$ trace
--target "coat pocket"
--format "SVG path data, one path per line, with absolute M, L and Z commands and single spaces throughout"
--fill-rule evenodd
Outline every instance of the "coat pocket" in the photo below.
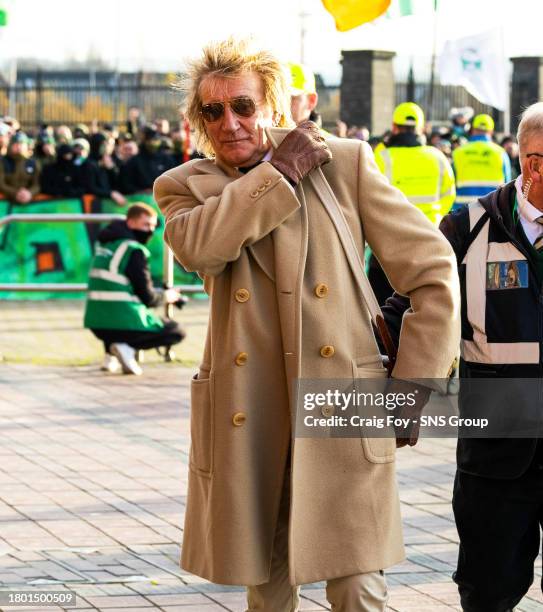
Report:
M 374 463 L 389 463 L 395 461 L 396 445 L 396 441 L 393 427 L 385 428 L 379 431 L 382 437 L 369 437 L 362 435 L 361 442 L 364 455 L 367 461 Z M 362 383 L 355 385 L 362 391 L 367 391 L 371 390 L 372 394 L 386 393 L 386 386 L 388 374 L 387 370 L 378 361 L 358 360 L 353 360 L 353 378 L 358 379 L 365 379 L 369 382 L 366 384 Z M 384 408 L 378 416 L 385 419 L 389 412 Z
M 210 477 L 213 469 L 213 408 L 211 378 L 200 378 L 197 373 L 191 380 L 191 402 L 190 423 L 191 441 L 189 466 L 192 471 L 202 476 Z

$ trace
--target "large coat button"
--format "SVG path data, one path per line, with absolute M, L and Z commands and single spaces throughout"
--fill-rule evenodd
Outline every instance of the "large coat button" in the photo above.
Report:
M 321 413 L 324 417 L 328 417 L 333 416 L 335 411 L 334 406 L 330 405 L 326 405 L 321 408 Z
M 325 297 L 328 293 L 328 287 L 325 283 L 320 283 L 316 285 L 315 290 L 315 295 L 320 298 L 321 298 Z
M 333 356 L 335 352 L 334 346 L 330 345 L 325 345 L 321 347 L 320 351 L 320 355 L 325 358 L 328 358 Z
M 241 303 L 248 301 L 250 297 L 250 293 L 247 289 L 243 288 L 241 288 L 235 291 L 235 300 Z
M 236 365 L 241 366 L 245 365 L 247 362 L 248 358 L 248 354 L 245 352 L 241 352 L 236 355 L 235 361 Z
M 242 412 L 238 412 L 233 415 L 232 420 L 233 425 L 237 427 L 243 426 L 246 420 L 246 414 Z

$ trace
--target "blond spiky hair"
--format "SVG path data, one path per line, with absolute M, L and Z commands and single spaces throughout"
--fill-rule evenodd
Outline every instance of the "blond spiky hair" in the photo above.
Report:
M 191 125 L 195 129 L 198 151 L 213 157 L 214 152 L 207 136 L 203 119 L 200 113 L 201 107 L 200 87 L 204 79 L 212 75 L 221 78 L 234 78 L 248 72 L 255 72 L 262 79 L 265 101 L 278 116 L 277 125 L 284 127 L 293 125 L 290 113 L 290 103 L 289 82 L 285 67 L 270 51 L 258 48 L 252 39 L 230 37 L 225 41 L 213 42 L 204 47 L 201 56 L 188 62 L 186 75 L 173 86 L 185 94 L 186 115 Z

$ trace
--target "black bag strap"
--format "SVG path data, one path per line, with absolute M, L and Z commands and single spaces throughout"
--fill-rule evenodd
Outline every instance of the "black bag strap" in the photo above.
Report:
M 457 255 L 457 260 L 459 265 L 462 263 L 469 249 L 486 223 L 490 217 L 489 213 L 486 211 L 480 218 L 470 232 L 465 242 L 462 246 L 461 251 Z

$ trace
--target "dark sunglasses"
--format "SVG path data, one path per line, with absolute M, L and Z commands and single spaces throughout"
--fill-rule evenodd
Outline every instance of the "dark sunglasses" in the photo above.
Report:
M 226 102 L 234 113 L 239 116 L 247 118 L 254 115 L 257 107 L 255 101 L 249 97 L 241 96 L 232 99 Z M 209 123 L 216 122 L 224 115 L 225 107 L 225 102 L 213 102 L 201 106 L 200 113 L 205 121 Z

